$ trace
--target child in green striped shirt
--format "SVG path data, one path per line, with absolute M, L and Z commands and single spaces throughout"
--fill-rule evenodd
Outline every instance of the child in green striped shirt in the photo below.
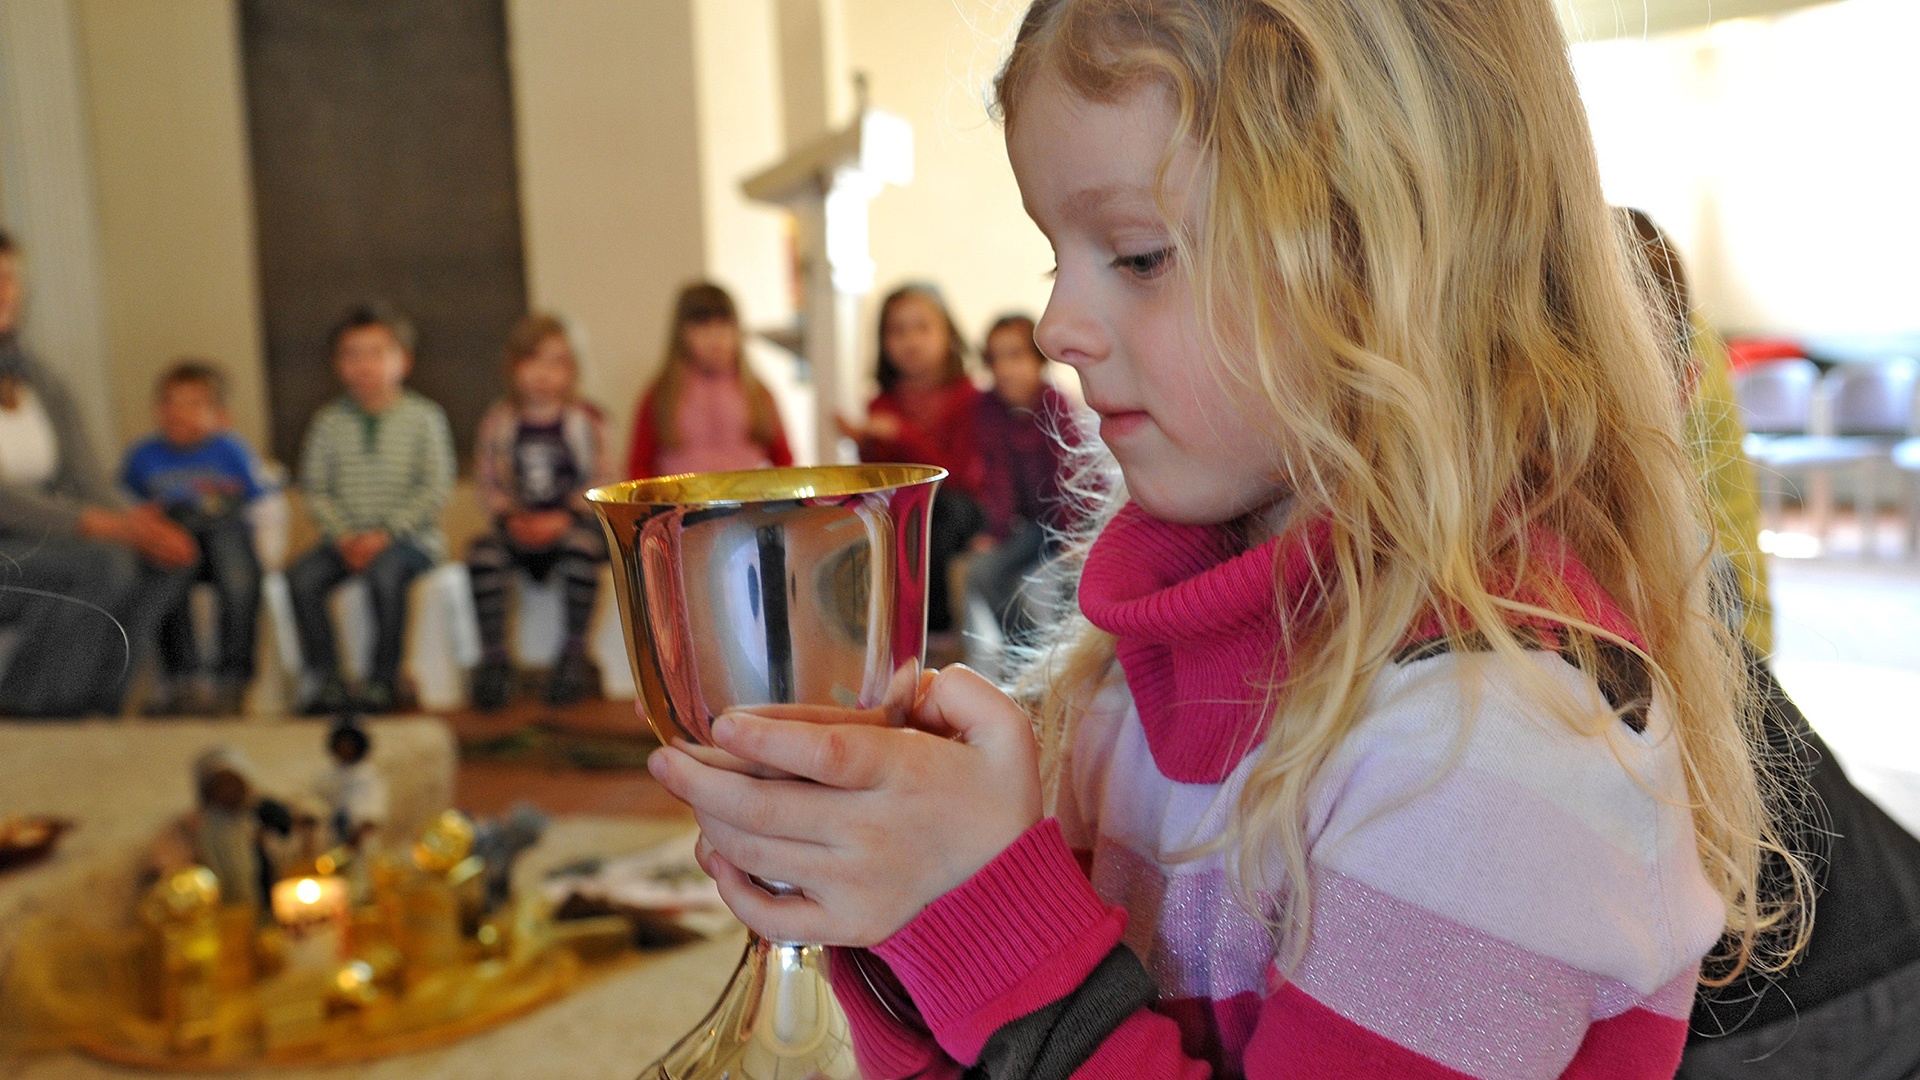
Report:
M 406 319 L 374 306 L 351 311 L 331 333 L 331 357 L 347 393 L 322 408 L 309 424 L 299 480 L 322 541 L 288 570 L 288 581 L 305 664 L 306 711 L 327 715 L 356 708 L 369 712 L 392 712 L 406 625 L 409 584 L 444 556 L 445 540 L 438 523 L 455 477 L 455 457 L 448 422 L 441 406 L 403 386 L 412 364 L 413 331 Z M 374 658 L 358 696 L 349 691 L 339 662 L 327 601 L 332 590 L 354 574 L 367 581 L 376 629 Z

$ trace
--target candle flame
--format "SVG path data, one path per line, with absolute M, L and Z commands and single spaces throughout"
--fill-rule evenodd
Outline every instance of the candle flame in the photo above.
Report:
M 298 882 L 295 887 L 295 894 L 298 900 L 305 904 L 315 904 L 321 897 L 321 888 L 319 882 L 309 877 Z

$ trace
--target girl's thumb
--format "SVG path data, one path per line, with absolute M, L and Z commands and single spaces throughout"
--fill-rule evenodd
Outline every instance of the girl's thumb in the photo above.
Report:
M 953 664 L 939 671 L 926 686 L 915 712 L 914 726 L 931 733 L 951 737 L 972 744 L 994 742 L 1011 737 L 1031 738 L 1031 722 L 1023 710 L 999 688 L 975 671 L 961 664 Z

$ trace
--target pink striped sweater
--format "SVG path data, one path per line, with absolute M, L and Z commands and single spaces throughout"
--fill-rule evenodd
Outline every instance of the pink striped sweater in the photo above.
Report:
M 1596 718 L 1578 733 L 1474 654 L 1443 653 L 1395 664 L 1373 686 L 1361 722 L 1326 766 L 1309 796 L 1312 927 L 1304 962 L 1283 976 L 1269 934 L 1235 901 L 1229 855 L 1178 856 L 1224 831 L 1264 726 L 1253 681 L 1270 663 L 1287 621 L 1313 606 L 1311 538 L 1240 552 L 1225 530 L 1164 524 L 1129 506 L 1096 543 L 1080 583 L 1082 610 L 1116 637 L 1125 683 L 1114 680 L 1079 723 L 1051 817 L 875 949 L 920 1015 L 900 1021 L 853 964 L 835 964 L 835 980 L 867 1079 L 960 1075 L 1002 1027 L 1063 999 L 1122 941 L 1146 964 L 1159 997 L 1121 1021 L 1072 1075 L 1080 1077 L 1283 1077 L 1670 1078 L 1677 1067 L 1700 960 L 1720 934 L 1724 909 L 1700 868 L 1677 750 L 1658 702 L 1639 731 L 1615 719 L 1595 680 L 1549 651 L 1527 654 L 1542 676 Z M 1628 634 L 1619 613 L 1576 562 L 1561 556 L 1562 575 L 1595 623 Z M 1277 565 L 1289 614 L 1277 613 L 1272 586 Z

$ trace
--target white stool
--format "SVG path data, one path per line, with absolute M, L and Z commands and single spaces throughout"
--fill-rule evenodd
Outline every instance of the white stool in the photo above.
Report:
M 540 583 L 524 572 L 516 570 L 511 637 L 515 662 L 526 666 L 541 667 L 551 666 L 563 646 L 565 610 L 564 583 L 557 574 Z M 601 568 L 599 597 L 589 632 L 589 650 L 602 675 L 602 693 L 607 699 L 626 700 L 636 696 L 624 633 L 612 592 L 613 586 L 610 568 Z M 478 641 L 477 621 L 471 630 Z M 467 601 L 469 614 L 472 610 L 470 592 Z M 479 659 L 477 645 L 474 663 Z

